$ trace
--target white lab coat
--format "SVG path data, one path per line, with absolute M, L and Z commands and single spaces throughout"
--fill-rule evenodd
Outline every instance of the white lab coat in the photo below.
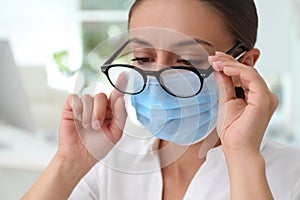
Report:
M 163 184 L 158 155 L 155 151 L 157 149 L 158 139 L 146 137 L 142 139 L 138 139 L 131 134 L 124 134 L 117 146 L 104 160 L 95 165 L 87 175 L 82 179 L 74 190 L 69 199 L 74 200 L 93 200 L 97 199 L 106 200 L 158 200 L 162 199 Z M 264 142 L 261 148 L 261 152 L 265 159 L 266 163 L 267 178 L 273 195 L 276 200 L 300 200 L 300 149 L 286 147 L 280 144 L 269 142 Z M 206 160 L 195 175 L 189 186 L 185 195 L 184 200 L 230 200 L 230 190 L 229 177 L 224 155 L 221 146 L 209 150 Z M 142 130 L 130 130 L 129 132 L 138 132 Z

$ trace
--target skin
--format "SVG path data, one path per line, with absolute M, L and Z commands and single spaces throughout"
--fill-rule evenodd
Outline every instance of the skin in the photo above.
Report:
M 216 131 L 204 141 L 191 146 L 179 159 L 162 169 L 163 183 L 163 199 L 182 199 L 192 179 L 205 160 L 206 151 L 217 145 L 222 145 L 225 156 L 230 178 L 231 200 L 273 199 L 265 174 L 265 162 L 259 150 L 260 144 L 271 117 L 277 106 L 278 101 L 275 95 L 271 93 L 263 79 L 253 67 L 258 58 L 260 53 L 258 49 L 253 49 L 247 52 L 238 62 L 230 56 L 223 53 L 234 45 L 234 38 L 230 33 L 221 17 L 200 2 L 192 0 L 153 0 L 143 2 L 133 13 L 130 23 L 130 29 L 146 27 L 158 27 L 172 29 L 194 38 L 200 38 L 214 45 L 217 51 L 215 55 L 208 58 L 215 70 L 214 75 L 220 92 L 218 124 L 217 128 L 220 139 L 217 144 L 215 140 Z M 66 199 L 81 178 L 97 163 L 97 159 L 103 158 L 120 138 L 126 115 L 124 104 L 123 94 L 113 90 L 111 97 L 107 97 L 103 94 L 99 94 L 94 97 L 86 96 L 81 98 L 72 94 L 68 99 L 63 110 L 62 117 L 58 150 L 50 164 L 42 175 L 29 191 L 25 195 L 22 199 Z M 245 89 L 246 100 L 236 99 L 234 89 L 233 77 Z M 159 64 L 168 65 L 165 53 L 159 50 L 155 62 Z M 167 141 L 160 141 L 160 148 L 169 144 L 171 156 L 172 148 L 178 148 L 175 144 L 170 145 Z M 88 151 L 83 143 L 91 145 L 99 154 Z M 101 140 L 101 143 L 93 144 L 95 138 Z M 202 156 L 199 160 L 199 149 L 202 149 Z M 114 113 L 114 109 L 119 111 Z M 162 154 L 161 159 L 165 159 Z

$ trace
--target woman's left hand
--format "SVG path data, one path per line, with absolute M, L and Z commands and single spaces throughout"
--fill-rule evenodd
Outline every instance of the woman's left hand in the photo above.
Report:
M 219 100 L 218 121 L 217 128 L 221 141 L 226 160 L 230 181 L 230 192 L 232 200 L 264 199 L 269 200 L 273 200 L 272 194 L 266 176 L 265 161 L 260 152 L 260 147 L 265 131 L 274 112 L 278 104 L 278 99 L 268 88 L 263 79 L 256 70 L 252 67 L 239 62 L 229 55 L 217 51 L 216 56 L 211 56 L 209 59 L 215 70 L 214 74 L 219 90 Z M 245 99 L 236 97 L 234 80 L 238 80 L 239 84 L 243 89 L 245 94 Z M 255 61 L 250 57 L 250 63 L 254 65 Z
M 278 104 L 278 98 L 270 91 L 262 77 L 259 74 L 256 69 L 251 66 L 248 66 L 237 61 L 231 56 L 221 52 L 217 52 L 215 56 L 211 56 L 209 59 L 212 64 L 215 71 L 214 74 L 219 90 L 219 112 L 217 128 L 221 141 L 225 156 L 243 156 L 249 153 L 259 153 L 260 149 L 260 145 L 266 129 L 271 118 Z M 245 99 L 240 98 L 236 98 L 235 87 L 232 76 L 239 81 L 245 93 Z

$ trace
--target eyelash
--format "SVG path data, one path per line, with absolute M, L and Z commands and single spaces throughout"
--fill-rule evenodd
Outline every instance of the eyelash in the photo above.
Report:
M 130 60 L 134 62 L 135 61 L 139 63 L 140 64 L 142 64 L 147 62 L 151 62 L 154 60 L 149 57 L 135 57 L 137 58 L 132 58 L 134 59 Z
M 179 63 L 184 63 L 182 64 L 189 66 L 194 64 L 191 63 L 194 63 L 189 60 L 181 59 L 180 59 L 176 61 Z
M 133 61 L 139 62 L 137 63 L 141 65 L 151 62 L 155 61 L 149 57 L 137 57 L 135 59 L 134 57 L 131 61 L 135 62 Z M 177 63 L 181 63 L 188 66 L 192 66 L 193 64 L 191 63 L 194 63 L 195 66 L 195 64 L 199 64 L 204 63 L 200 60 L 201 61 L 197 60 L 191 60 L 179 59 L 178 58 Z

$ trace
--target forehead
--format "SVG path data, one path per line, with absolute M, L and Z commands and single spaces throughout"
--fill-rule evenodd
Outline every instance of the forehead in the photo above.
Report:
M 184 51 L 186 52 L 191 51 L 200 53 L 207 52 L 211 54 L 214 53 L 214 46 L 208 42 L 198 38 L 191 38 L 186 35 L 176 31 L 169 29 L 153 27 L 144 27 L 146 28 L 131 29 L 128 33 L 130 40 L 131 49 L 138 49 L 142 48 L 143 49 L 147 48 L 152 49 L 158 49 L 176 53 L 176 52 L 180 52 Z
M 221 49 L 224 47 L 229 46 L 234 42 L 224 20 L 221 16 L 208 6 L 200 1 L 196 0 L 146 0 L 135 8 L 131 16 L 129 30 L 148 27 L 156 27 L 174 30 L 183 34 L 191 38 L 197 38 L 208 42 L 216 47 L 216 49 Z

